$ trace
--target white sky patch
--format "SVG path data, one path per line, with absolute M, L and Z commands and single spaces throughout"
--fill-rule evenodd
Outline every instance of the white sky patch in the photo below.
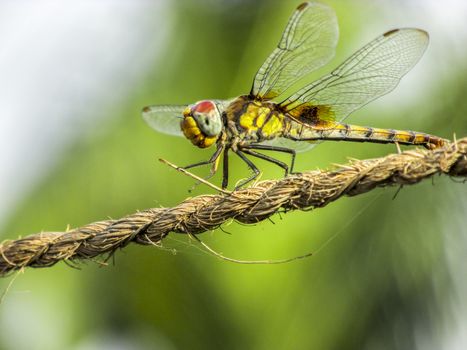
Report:
M 4 1 L 0 3 L 0 194 L 0 224 L 10 208 L 20 199 L 60 156 L 65 146 L 104 114 L 99 112 L 115 101 L 124 98 L 135 83 L 154 61 L 167 33 L 167 7 L 165 1 L 81 1 L 71 2 L 39 0 L 35 1 Z

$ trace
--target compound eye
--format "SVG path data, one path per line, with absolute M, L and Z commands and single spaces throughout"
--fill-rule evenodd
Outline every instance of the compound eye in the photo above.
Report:
M 214 118 L 215 118 L 215 115 L 212 115 L 200 113 L 196 113 L 195 118 L 195 120 L 197 120 L 199 128 L 200 128 L 202 132 L 208 136 L 213 136 L 217 135 L 220 131 L 216 125 Z
M 192 116 L 196 119 L 199 124 L 205 125 L 209 125 L 209 119 L 210 119 L 209 115 L 204 113 L 200 113 L 196 111 L 192 111 Z
M 201 132 L 205 135 L 209 137 L 213 137 L 219 135 L 222 129 L 222 123 L 220 115 L 215 104 L 211 101 L 201 101 L 196 104 L 191 108 L 191 112 Z

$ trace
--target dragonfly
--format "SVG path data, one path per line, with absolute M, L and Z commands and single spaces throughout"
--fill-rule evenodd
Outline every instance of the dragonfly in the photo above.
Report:
M 420 132 L 351 125 L 343 122 L 351 113 L 375 99 L 392 91 L 398 84 L 400 80 L 419 60 L 427 48 L 429 37 L 426 31 L 415 28 L 403 28 L 387 31 L 357 51 L 329 74 L 298 89 L 292 89 L 308 74 L 329 62 L 334 56 L 339 33 L 336 15 L 330 7 L 321 3 L 305 2 L 298 6 L 288 22 L 279 43 L 256 73 L 249 93 L 229 100 L 208 99 L 187 105 L 154 105 L 143 108 L 142 117 L 154 129 L 163 133 L 185 137 L 200 149 L 215 145 L 216 149 L 208 160 L 189 165 L 185 169 L 206 165 L 210 165 L 209 179 L 216 173 L 221 158 L 223 162 L 222 188 L 227 188 L 229 179 L 229 152 L 233 152 L 244 161 L 251 171 L 251 175 L 239 183 L 237 189 L 259 177 L 260 171 L 250 158 L 258 158 L 275 164 L 285 170 L 286 176 L 293 171 L 297 152 L 307 150 L 315 144 L 324 140 L 382 143 L 394 143 L 406 145 L 420 145 L 430 149 L 441 147 L 447 142 L 443 138 Z M 265 153 L 264 151 L 282 152 L 291 155 L 290 165 Z

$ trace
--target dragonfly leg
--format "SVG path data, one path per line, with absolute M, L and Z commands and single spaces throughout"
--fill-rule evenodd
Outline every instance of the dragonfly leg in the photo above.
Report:
M 215 152 L 214 153 L 210 158 L 209 160 L 189 165 L 181 168 L 185 170 L 190 168 L 211 164 L 210 172 L 207 176 L 202 179 L 204 180 L 208 180 L 215 175 L 215 174 L 217 170 L 219 161 L 219 157 L 224 147 L 223 145 L 219 145 Z M 190 190 L 190 192 L 202 182 L 198 181 L 194 185 Z
M 242 151 L 238 150 L 234 152 L 248 165 L 248 166 L 253 172 L 253 174 L 248 178 L 244 180 L 238 185 L 236 186 L 235 190 L 236 190 L 242 187 L 248 183 L 252 181 L 258 177 L 260 173 L 259 169 L 255 166 L 253 162 L 246 157 Z
M 267 155 L 256 152 L 250 149 L 242 149 L 243 152 L 252 156 L 265 160 L 277 165 L 285 170 L 285 175 L 286 177 L 289 172 L 289 168 L 287 164 L 274 158 Z
M 293 149 L 282 147 L 268 145 L 256 144 L 250 144 L 246 146 L 244 146 L 244 149 L 251 149 L 260 150 L 273 151 L 278 152 L 287 153 L 291 155 L 291 160 L 290 167 L 287 171 L 286 176 L 288 173 L 293 174 L 294 174 L 294 166 L 296 154 L 296 151 Z M 272 163 L 274 163 L 282 167 L 282 166 L 274 162 Z M 263 158 L 263 159 L 268 160 L 268 159 Z
M 222 189 L 223 189 L 227 188 L 229 179 L 229 173 L 228 175 L 229 169 L 228 157 L 229 147 L 226 147 L 224 151 L 223 158 L 223 172 L 222 185 Z
M 196 167 L 211 164 L 215 164 L 221 153 L 224 148 L 224 146 L 220 145 L 216 150 L 212 156 L 208 160 L 196 163 L 183 167 L 185 170 Z M 210 175 L 214 175 L 216 169 L 218 168 L 215 166 L 213 166 L 211 170 L 212 170 Z M 211 173 L 213 172 L 214 170 L 214 173 Z

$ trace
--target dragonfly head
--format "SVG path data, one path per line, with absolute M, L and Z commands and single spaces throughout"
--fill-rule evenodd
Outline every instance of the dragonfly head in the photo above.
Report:
M 195 145 L 201 148 L 206 148 L 215 143 L 222 131 L 222 119 L 219 111 L 214 101 L 204 100 L 189 106 L 184 110 L 183 115 L 184 117 L 181 123 L 181 128 L 186 138 L 187 138 Z

